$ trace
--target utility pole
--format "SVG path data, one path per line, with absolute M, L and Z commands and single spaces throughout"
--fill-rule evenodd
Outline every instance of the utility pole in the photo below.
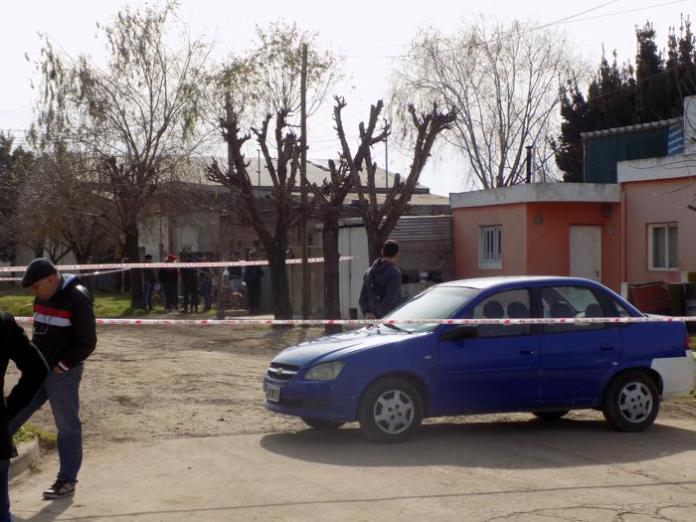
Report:
M 260 149 L 257 149 L 257 172 L 258 186 L 261 187 L 261 164 Z
M 533 146 L 529 145 L 526 148 L 527 155 L 526 156 L 526 183 L 531 183 L 532 171 L 531 165 L 532 163 L 532 152 Z
M 224 274 L 225 269 L 221 268 L 216 271 L 218 289 L 216 302 L 217 306 L 216 319 L 224 319 L 225 313 L 224 305 L 225 303 Z M 230 94 L 226 92 L 225 99 L 225 110 L 227 123 L 231 124 L 233 114 L 232 109 Z M 229 225 L 231 230 L 227 231 L 228 237 L 237 237 L 237 232 L 235 222 L 237 218 L 234 211 L 230 214 Z M 228 155 L 228 172 L 233 172 L 233 148 L 231 140 L 227 141 Z M 226 250 L 223 245 L 221 226 L 218 230 L 219 238 L 219 247 L 220 257 L 224 256 Z M 232 207 L 236 209 L 238 202 L 236 191 L 231 191 L 230 195 Z
M 300 233 L 302 260 L 302 319 L 309 319 L 311 305 L 310 282 L 310 277 L 308 259 L 307 230 L 307 220 L 308 218 L 307 207 L 308 202 L 306 173 L 307 163 L 306 153 L 307 149 L 307 116 L 306 109 L 307 87 L 307 43 L 302 43 L 301 95 L 301 161 L 300 165 L 301 183 L 301 198 L 302 218 L 300 222 Z
M 388 137 L 389 136 L 385 137 L 385 187 L 388 191 L 389 187 L 389 174 L 388 153 Z

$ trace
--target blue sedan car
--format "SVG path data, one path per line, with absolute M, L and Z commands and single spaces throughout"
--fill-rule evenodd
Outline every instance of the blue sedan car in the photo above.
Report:
M 458 325 L 430 324 L 382 324 L 343 334 L 320 338 L 286 349 L 271 361 L 264 380 L 266 407 L 271 411 L 296 416 L 315 429 L 336 429 L 344 423 L 357 420 L 369 440 L 391 442 L 406 440 L 425 417 L 494 412 L 530 412 L 542 419 L 558 419 L 572 409 L 600 409 L 611 426 L 620 431 L 639 431 L 651 425 L 657 416 L 661 398 L 686 394 L 693 388 L 696 363 L 688 347 L 688 337 L 684 322 L 529 324 L 503 324 Z M 433 286 L 396 309 L 384 319 L 397 320 L 463 318 L 507 319 L 514 318 L 643 317 L 642 313 L 608 288 L 587 279 L 554 277 L 498 277 L 455 281 Z

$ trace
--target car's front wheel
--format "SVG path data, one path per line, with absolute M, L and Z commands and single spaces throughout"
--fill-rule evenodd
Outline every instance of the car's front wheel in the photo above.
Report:
M 612 381 L 607 389 L 604 401 L 603 412 L 608 423 L 616 430 L 627 432 L 640 431 L 650 426 L 654 421 L 659 411 L 660 399 L 658 388 L 653 379 L 643 372 L 633 371 L 619 375 Z
M 338 430 L 342 425 L 343 427 L 344 422 L 333 421 L 329 420 L 312 418 L 302 417 L 302 421 L 311 428 L 322 431 L 329 431 Z
M 365 392 L 360 403 L 358 414 L 358 418 L 362 431 L 368 439 L 377 442 L 399 442 L 407 439 L 420 424 L 423 416 L 423 400 L 418 390 L 411 383 L 404 379 L 391 377 L 381 379 L 371 384 Z

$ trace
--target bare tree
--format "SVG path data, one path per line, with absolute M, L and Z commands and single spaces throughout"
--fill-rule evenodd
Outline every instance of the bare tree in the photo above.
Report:
M 58 206 L 59 197 L 52 189 L 52 183 L 46 183 L 43 178 L 48 173 L 52 174 L 50 167 L 50 160 L 44 156 L 33 161 L 24 181 L 19 190 L 19 198 L 20 204 L 8 229 L 9 233 L 17 245 L 22 245 L 30 249 L 35 257 L 42 257 L 47 254 L 54 262 L 58 262 L 69 253 L 70 249 L 61 239 L 60 233 L 61 223 L 60 217 L 52 215 Z
M 361 142 L 354 156 L 351 151 L 345 136 L 342 118 L 342 111 L 347 105 L 344 98 L 335 97 L 334 116 L 337 133 L 341 142 L 338 163 L 332 160 L 328 162 L 329 176 L 320 187 L 315 182 L 309 186 L 313 195 L 314 213 L 322 223 L 322 246 L 324 261 L 323 284 L 325 318 L 340 318 L 339 263 L 340 255 L 338 247 L 339 227 L 339 220 L 345 212 L 343 205 L 346 197 L 356 182 L 360 184 L 360 173 L 366 153 L 372 145 L 384 141 L 389 132 L 389 126 L 385 124 L 375 136 L 382 104 L 381 100 L 377 106 L 372 106 L 367 129 L 363 123 L 359 125 Z
M 32 153 L 14 145 L 14 137 L 0 132 L 0 259 L 14 261 L 17 238 L 15 232 L 18 221 L 17 214 L 25 205 L 20 196 L 20 192 L 34 161 L 34 157 Z
M 112 202 L 99 192 L 99 185 L 94 181 L 88 160 L 81 155 L 67 151 L 63 145 L 57 145 L 50 151 L 46 151 L 33 161 L 21 188 L 20 197 L 22 203 L 19 207 L 10 229 L 16 243 L 25 245 L 34 251 L 35 256 L 42 256 L 46 250 L 50 258 L 57 262 L 72 252 L 78 263 L 85 263 L 95 255 L 103 254 L 108 248 L 115 249 L 118 237 L 109 225 L 114 219 Z
M 251 138 L 250 134 L 241 134 L 236 112 L 228 98 L 227 116 L 219 121 L 223 136 L 228 145 L 228 167 L 222 170 L 215 159 L 207 169 L 209 179 L 229 187 L 239 198 L 238 204 L 232 209 L 251 224 L 263 246 L 269 261 L 274 298 L 273 309 L 276 318 L 292 318 L 292 312 L 289 293 L 287 270 L 285 257 L 288 245 L 288 231 L 306 214 L 292 195 L 298 180 L 300 141 L 297 135 L 288 129 L 287 111 L 279 111 L 275 116 L 275 125 L 273 131 L 276 160 L 272 157 L 269 139 L 269 126 L 273 116 L 267 115 L 259 129 L 252 129 L 263 155 L 266 166 L 273 181 L 273 188 L 270 194 L 260 194 L 252 184 L 248 169 L 248 163 L 243 152 L 243 145 Z
M 288 232 L 302 219 L 306 219 L 308 210 L 292 195 L 302 187 L 299 175 L 301 139 L 293 129 L 297 126 L 297 113 L 301 103 L 301 81 L 303 46 L 307 48 L 307 88 L 310 114 L 317 109 L 339 76 L 337 59 L 330 53 L 319 50 L 316 35 L 299 30 L 297 26 L 276 22 L 267 29 L 257 28 L 258 46 L 245 56 L 232 58 L 211 80 L 214 84 L 213 107 L 217 114 L 223 113 L 219 124 L 228 147 L 228 167 L 223 169 L 214 161 L 208 170 L 209 178 L 230 188 L 232 192 L 232 210 L 252 225 L 268 256 L 274 297 L 273 304 L 276 317 L 285 318 L 292 316 L 285 259 L 288 242 Z M 271 194 L 264 194 L 252 187 L 243 148 L 253 132 L 273 184 Z M 253 127 L 253 122 L 263 121 L 260 127 Z M 218 105 L 225 99 L 224 109 Z M 251 127 L 251 133 L 242 131 Z
M 360 137 L 360 145 L 356 160 L 352 164 L 352 174 L 360 202 L 360 213 L 367 232 L 370 264 L 380 256 L 381 247 L 405 211 L 418 183 L 420 176 L 438 136 L 456 121 L 457 113 L 453 109 L 446 112 L 441 111 L 435 103 L 428 114 L 418 113 L 413 105 L 407 106 L 415 134 L 413 146 L 412 161 L 408 173 L 403 180 L 400 174 L 395 174 L 393 184 L 381 203 L 378 198 L 375 181 L 377 164 L 372 157 L 372 146 L 386 138 L 390 131 L 390 125 L 385 121 L 377 136 L 374 135 L 376 123 L 383 108 L 382 100 L 372 107 L 367 129 L 362 122 L 359 127 Z M 341 145 L 343 157 L 351 157 L 349 144 L 339 118 L 337 122 L 337 133 Z M 364 168 L 365 183 L 361 180 L 359 168 Z
M 456 35 L 446 36 L 435 30 L 421 32 L 414 40 L 404 65 L 394 76 L 393 93 L 395 100 L 418 100 L 429 103 L 434 100 L 457 111 L 458 117 L 450 132 L 445 134 L 449 143 L 461 151 L 468 160 L 471 177 L 483 188 L 515 185 L 525 181 L 525 146 L 531 146 L 535 149 L 536 168 L 544 170 L 544 177 L 549 175 L 546 165 L 552 154 L 548 138 L 553 134 L 559 102 L 558 86 L 570 65 L 564 37 L 549 28 L 536 28 L 516 21 L 509 24 L 498 23 L 489 27 L 483 19 L 478 24 L 462 28 Z
M 210 48 L 199 40 L 191 40 L 184 27 L 170 23 L 176 11 L 174 3 L 160 9 L 151 7 L 133 11 L 125 7 L 110 25 L 102 28 L 109 57 L 107 66 L 103 69 L 84 56 L 75 61 L 45 38 L 39 69 L 42 74 L 43 86 L 35 132 L 41 143 L 49 143 L 58 138 L 77 150 L 91 156 L 98 166 L 102 181 L 113 199 L 125 253 L 132 261 L 139 260 L 139 239 L 138 224 L 145 208 L 163 179 L 174 177 L 179 163 L 188 161 L 193 152 L 200 146 L 202 138 L 198 131 L 201 108 L 203 68 Z M 139 304 L 142 296 L 139 271 L 132 271 L 132 304 Z M 179 29 L 180 48 L 173 51 L 167 41 L 168 29 Z

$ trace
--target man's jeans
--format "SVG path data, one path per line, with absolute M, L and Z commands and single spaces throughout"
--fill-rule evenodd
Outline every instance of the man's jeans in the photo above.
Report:
M 143 287 L 144 291 L 144 304 L 146 309 L 152 310 L 152 300 L 154 289 L 154 283 L 145 280 Z
M 58 431 L 57 442 L 60 464 L 59 472 L 57 476 L 58 480 L 71 481 L 76 482 L 82 459 L 82 438 L 81 423 L 79 417 L 79 387 L 83 371 L 83 363 L 65 373 L 59 374 L 51 372 L 37 392 L 30 404 L 9 421 L 9 430 L 12 435 L 48 400 L 50 404 Z
M 10 459 L 5 460 L 0 460 L 0 522 L 12 522 L 13 520 L 10 510 L 9 491 L 9 475 Z

